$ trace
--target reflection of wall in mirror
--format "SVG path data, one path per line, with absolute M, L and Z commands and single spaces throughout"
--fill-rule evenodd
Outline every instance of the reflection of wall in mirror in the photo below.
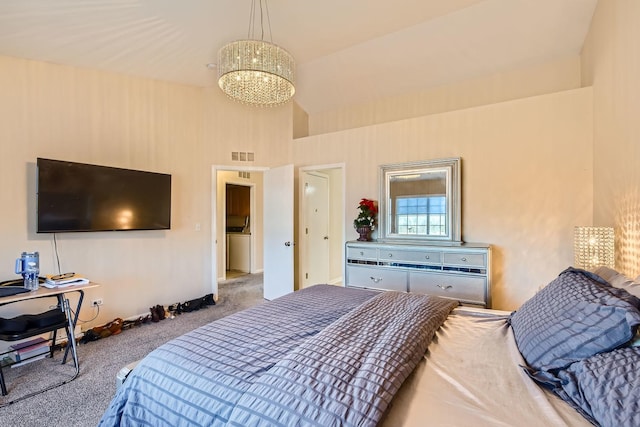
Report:
M 396 179 L 391 178 L 390 197 L 392 200 L 400 196 L 446 195 L 446 176 L 445 172 L 429 174 L 425 179 L 414 180 Z

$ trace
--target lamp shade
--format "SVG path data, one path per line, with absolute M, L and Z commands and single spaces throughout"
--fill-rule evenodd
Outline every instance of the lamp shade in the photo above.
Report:
M 285 103 L 292 98 L 295 92 L 294 84 L 295 64 L 292 56 L 284 49 L 274 44 L 260 40 L 239 40 L 223 46 L 218 53 L 218 63 L 219 87 L 232 99 L 248 104 L 260 106 L 275 106 Z
M 606 266 L 610 268 L 615 268 L 614 235 L 614 231 L 612 227 L 601 227 L 579 226 L 574 228 L 574 263 L 576 268 L 591 269 L 601 266 Z

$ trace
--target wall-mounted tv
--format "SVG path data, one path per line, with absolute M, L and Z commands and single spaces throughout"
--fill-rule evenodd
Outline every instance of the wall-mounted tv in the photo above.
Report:
M 171 175 L 159 173 L 47 159 L 37 158 L 37 233 L 46 233 L 132 230 L 155 230 L 170 229 L 171 209 Z

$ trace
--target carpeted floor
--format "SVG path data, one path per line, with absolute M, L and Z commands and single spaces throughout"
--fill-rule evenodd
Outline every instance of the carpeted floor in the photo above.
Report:
M 105 339 L 78 345 L 78 353 L 80 361 L 80 375 L 73 381 L 48 391 L 0 408 L 0 426 L 14 427 L 65 426 L 83 427 L 96 426 L 114 394 L 116 389 L 116 376 L 122 367 L 142 358 L 152 350 L 173 338 L 207 323 L 238 311 L 263 302 L 262 274 L 243 276 L 220 283 L 217 305 L 154 323 L 144 324 Z M 33 389 L 48 383 L 53 384 L 61 379 L 74 373 L 73 363 L 60 364 L 62 353 L 58 352 L 53 359 L 44 359 L 16 369 L 4 368 L 5 377 L 9 394 L 4 397 L 0 396 L 0 405 L 28 393 Z

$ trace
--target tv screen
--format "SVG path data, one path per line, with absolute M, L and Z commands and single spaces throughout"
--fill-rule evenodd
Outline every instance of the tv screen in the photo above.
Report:
M 170 229 L 171 205 L 171 175 L 166 174 L 38 158 L 37 163 L 37 233 L 93 231 L 144 230 Z

